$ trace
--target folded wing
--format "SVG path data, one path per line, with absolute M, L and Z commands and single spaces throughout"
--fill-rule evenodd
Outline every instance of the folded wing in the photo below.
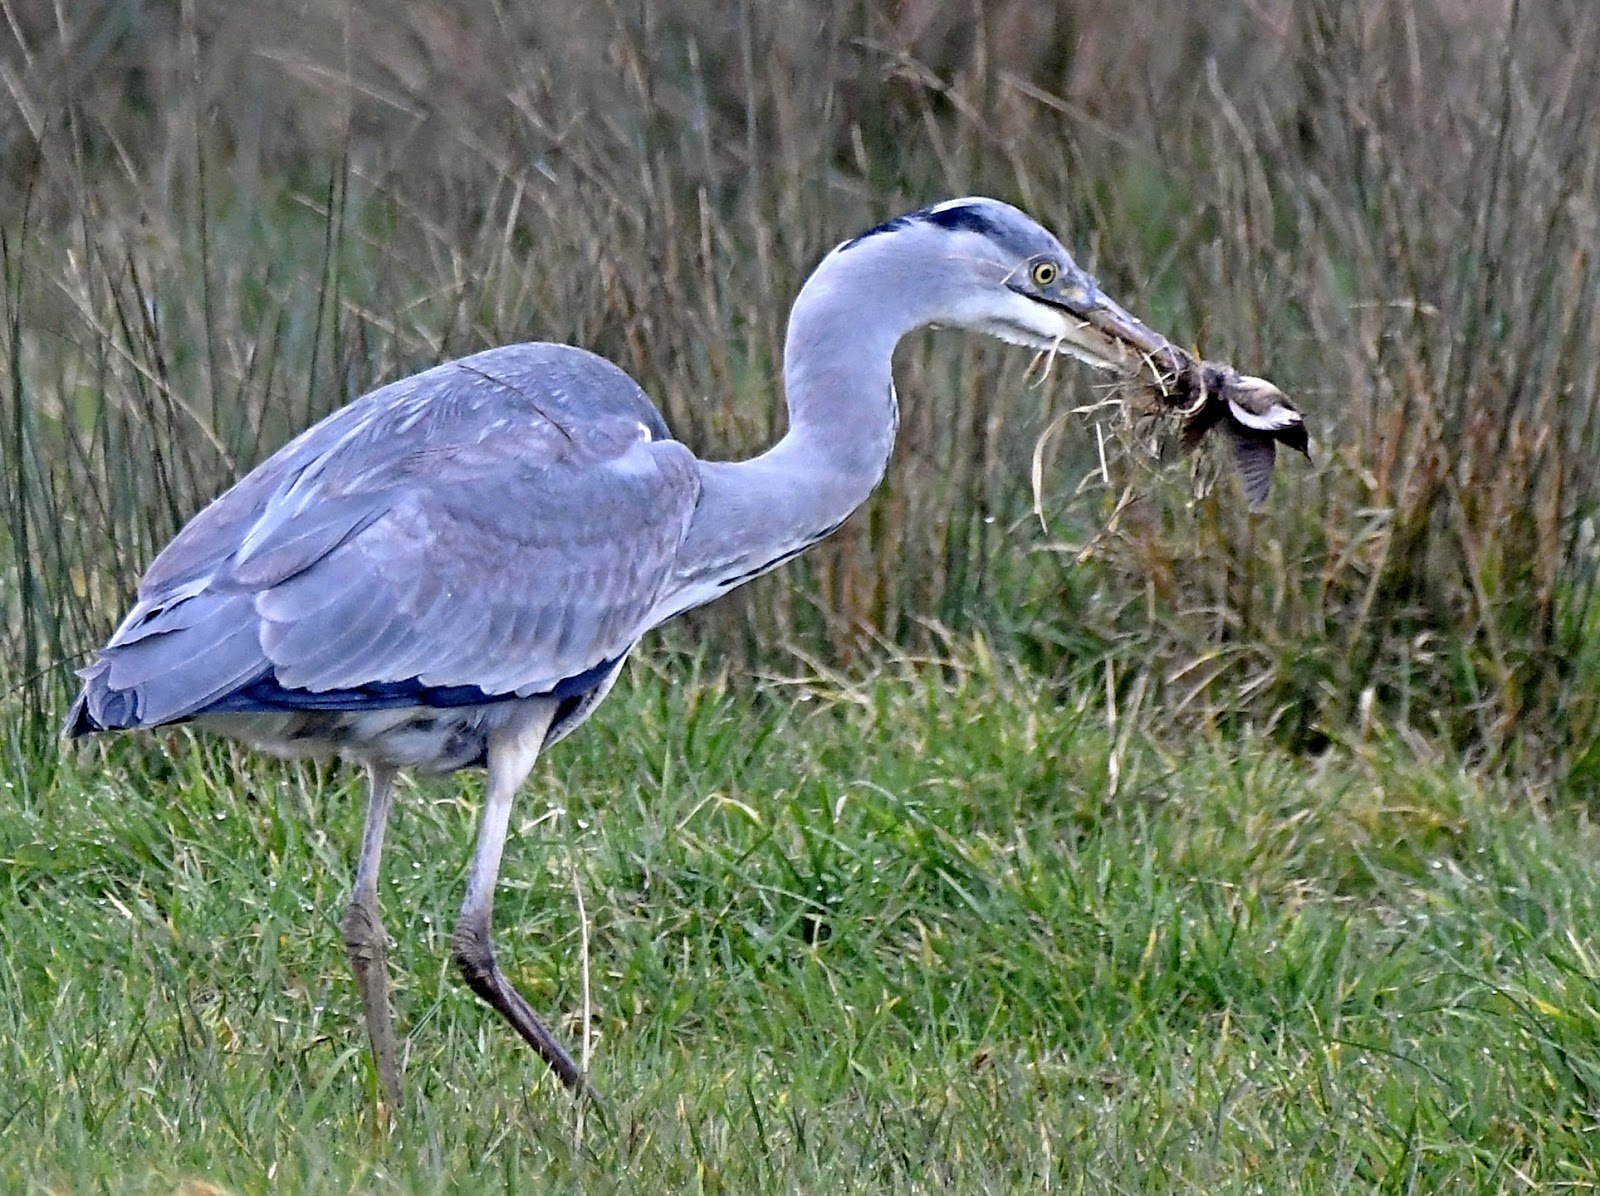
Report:
M 358 400 L 287 446 L 192 521 L 148 570 L 135 608 L 84 676 L 85 687 L 67 726 L 73 732 L 164 723 L 206 712 L 462 702 L 552 692 L 619 659 L 648 626 L 699 495 L 698 467 L 633 381 L 604 360 L 566 346 L 523 344 L 439 366 Z

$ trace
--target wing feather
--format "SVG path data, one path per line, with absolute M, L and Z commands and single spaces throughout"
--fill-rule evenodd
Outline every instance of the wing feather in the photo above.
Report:
M 363 595 L 357 608 L 354 603 L 335 608 L 335 613 L 353 612 L 324 636 L 320 624 L 311 623 L 294 625 L 276 648 L 268 646 L 267 653 L 274 662 L 277 681 L 289 687 L 323 690 L 357 687 L 370 681 L 391 679 L 371 676 L 365 662 L 375 655 L 373 650 L 390 630 L 403 635 L 408 629 L 402 624 L 396 628 L 396 613 L 375 595 Z M 317 678 L 315 686 L 303 684 L 303 678 Z
M 232 557 L 224 577 L 227 582 L 242 589 L 261 590 L 298 575 L 385 514 L 393 496 L 386 493 L 357 493 L 334 496 L 310 509 L 273 510 L 253 527 L 239 551 Z
M 1259 509 L 1269 496 L 1272 484 L 1275 459 L 1275 445 L 1273 440 L 1261 434 L 1254 434 L 1231 425 L 1227 429 L 1247 502 L 1252 510 Z
M 359 703 L 331 691 L 371 691 L 376 702 L 434 687 L 490 696 L 543 694 L 621 658 L 649 625 L 700 496 L 698 462 L 667 433 L 659 415 L 631 379 L 604 360 L 566 346 L 524 345 L 477 355 L 403 380 L 356 401 L 286 446 L 185 527 L 146 573 L 138 606 L 89 670 L 70 729 L 149 725 L 218 709 L 281 708 L 297 699 Z
M 1281 403 L 1274 403 L 1261 411 L 1254 411 L 1230 398 L 1226 403 L 1234 419 L 1247 428 L 1265 432 L 1279 431 L 1303 424 L 1303 417 L 1300 412 Z
M 370 585 L 342 592 L 336 600 L 316 610 L 313 615 L 287 623 L 268 623 L 261 629 L 261 643 L 281 682 L 294 688 L 334 688 L 342 684 L 329 678 L 314 686 L 305 685 L 304 677 L 322 677 L 326 671 L 351 658 L 360 646 L 373 622 L 384 618 L 386 603 L 379 587 Z
M 87 715 L 100 726 L 156 725 L 186 716 L 193 708 L 213 703 L 248 681 L 259 672 L 260 650 L 254 626 L 247 617 L 247 612 L 220 602 L 181 631 L 139 640 L 129 652 L 107 652 L 84 672 L 85 690 L 82 700 Z M 198 656 L 184 646 L 193 642 L 204 642 L 206 650 Z
M 409 494 L 404 508 L 380 518 L 305 571 L 303 585 L 312 591 L 321 580 L 355 588 L 350 596 L 278 622 L 282 608 L 257 602 L 264 619 L 263 646 L 282 684 L 313 691 L 419 678 L 431 687 L 476 686 L 488 693 L 538 693 L 622 653 L 642 634 L 685 532 L 696 489 L 692 459 L 681 446 L 668 442 L 636 445 L 629 453 L 651 455 L 666 467 L 648 471 L 614 468 L 615 459 L 574 462 L 493 482 L 487 500 L 466 505 L 446 494 L 448 475 Z M 345 629 L 381 619 L 385 635 L 358 634 Z

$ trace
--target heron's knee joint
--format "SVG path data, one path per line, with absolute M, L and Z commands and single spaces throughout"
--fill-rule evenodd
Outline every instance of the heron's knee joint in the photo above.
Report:
M 386 946 L 386 935 L 376 910 L 365 904 L 354 902 L 347 909 L 341 925 L 343 939 L 348 952 L 365 956 L 375 956 L 383 953 Z
M 477 988 L 488 981 L 495 971 L 495 963 L 492 942 L 486 927 L 468 922 L 463 922 L 456 927 L 452 937 L 452 960 L 471 987 Z

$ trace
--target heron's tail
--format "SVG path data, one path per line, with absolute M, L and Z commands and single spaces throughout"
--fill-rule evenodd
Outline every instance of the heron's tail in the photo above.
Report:
M 79 672 L 83 685 L 68 714 L 61 733 L 73 739 L 96 732 L 159 726 L 188 719 L 260 677 L 270 666 L 259 645 L 259 623 L 249 596 L 203 590 L 140 603 L 91 665 Z
M 136 725 L 131 704 L 126 695 L 108 693 L 97 703 L 98 713 L 91 712 L 91 683 L 86 681 L 69 710 L 61 731 L 63 738 L 76 739 L 98 732 L 122 729 Z

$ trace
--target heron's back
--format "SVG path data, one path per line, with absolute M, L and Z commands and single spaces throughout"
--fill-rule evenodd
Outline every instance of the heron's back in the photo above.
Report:
M 648 624 L 699 495 L 696 464 L 637 385 L 612 363 L 568 345 L 527 344 L 489 350 L 389 384 L 337 411 L 274 454 L 188 523 L 148 569 L 136 605 L 84 678 L 67 730 L 73 734 L 219 716 L 237 731 L 252 717 L 266 746 L 318 752 L 403 727 L 417 744 L 436 735 L 441 763 L 465 753 L 495 705 L 531 700 L 560 702 L 565 726 L 613 679 L 622 658 Z

